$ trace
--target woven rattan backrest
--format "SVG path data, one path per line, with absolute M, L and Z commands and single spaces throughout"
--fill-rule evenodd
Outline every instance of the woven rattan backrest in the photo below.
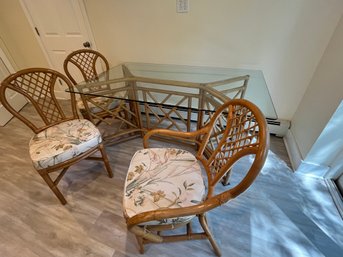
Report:
M 260 110 L 252 103 L 243 99 L 236 99 L 230 101 L 217 110 L 208 125 L 211 127 L 210 133 L 206 135 L 198 152 L 198 156 L 202 161 L 207 173 L 209 180 L 209 189 L 210 193 L 218 182 L 231 168 L 239 159 L 250 154 L 254 156 L 253 164 L 242 182 L 236 190 L 238 194 L 246 189 L 253 181 L 258 174 L 264 163 L 267 155 L 269 144 L 269 136 L 266 121 Z M 201 156 L 206 150 L 206 148 L 210 150 L 206 158 Z
M 67 78 L 62 74 L 53 70 L 42 68 L 31 68 L 22 70 L 5 78 L 1 84 L 0 91 L 0 100 L 5 108 L 16 117 L 22 121 L 36 133 L 41 131 L 48 127 L 69 119 L 78 118 L 75 102 L 75 96 L 71 93 L 71 98 L 72 114 L 66 115 L 55 95 L 55 89 L 56 83 L 64 83 L 71 91 L 73 86 Z M 34 107 L 41 120 L 38 126 L 39 122 L 35 122 L 27 117 L 23 116 L 20 112 L 15 109 L 6 98 L 6 90 L 10 89 L 26 97 L 26 98 Z
M 69 79 L 76 85 L 77 83 L 75 79 L 70 72 L 70 68 L 69 64 L 74 64 L 81 73 L 84 79 L 84 81 L 88 82 L 96 80 L 100 72 L 98 68 L 101 62 L 104 66 L 105 71 L 109 71 L 109 66 L 108 62 L 104 56 L 100 53 L 94 50 L 88 49 L 80 49 L 69 54 L 66 58 L 64 62 L 64 70 Z

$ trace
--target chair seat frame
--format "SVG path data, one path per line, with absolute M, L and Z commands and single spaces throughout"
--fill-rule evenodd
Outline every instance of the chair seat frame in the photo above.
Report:
M 144 253 L 144 244 L 151 243 L 171 242 L 183 240 L 204 239 L 208 239 L 212 246 L 216 255 L 221 257 L 221 252 L 209 228 L 206 217 L 206 213 L 211 210 L 222 205 L 235 198 L 245 191 L 253 183 L 263 166 L 267 157 L 269 145 L 269 135 L 266 120 L 260 110 L 255 105 L 248 101 L 243 99 L 234 99 L 223 104 L 215 113 L 208 124 L 199 130 L 192 132 L 183 132 L 164 129 L 155 129 L 146 133 L 143 140 L 144 148 L 148 148 L 150 138 L 154 136 L 162 136 L 166 137 L 187 139 L 189 141 L 194 142 L 198 149 L 195 157 L 199 161 L 206 172 L 207 178 L 207 196 L 203 202 L 192 206 L 187 207 L 164 209 L 158 209 L 137 214 L 131 217 L 125 217 L 128 229 L 135 234 L 139 245 L 140 253 Z M 253 155 L 254 159 L 248 171 L 240 182 L 236 185 L 220 193 L 215 194 L 215 189 L 217 185 L 231 170 L 234 164 L 243 157 L 249 155 Z M 175 225 L 151 225 L 146 226 L 140 225 L 146 222 L 178 217 L 196 215 L 204 232 L 196 233 L 192 232 L 191 221 L 177 226 L 186 225 L 187 229 L 185 234 L 171 235 L 162 235 L 163 230 L 176 228 Z M 215 134 L 220 134 L 215 129 L 223 115 L 224 115 L 227 122 L 226 126 L 219 126 L 223 129 L 217 148 L 206 152 L 210 138 Z M 224 148 L 231 148 L 233 154 L 226 155 L 222 153 L 228 150 Z M 241 140 L 244 135 L 248 140 Z M 216 160 L 218 156 L 222 159 L 220 161 Z M 229 126 L 233 124 L 234 128 Z
M 20 120 L 32 130 L 36 134 L 61 123 L 66 121 L 79 119 L 76 107 L 75 95 L 72 93 L 70 96 L 71 114 L 66 114 L 55 95 L 55 91 L 56 83 L 63 82 L 70 91 L 70 93 L 73 86 L 66 76 L 54 70 L 43 68 L 29 68 L 17 72 L 9 76 L 2 81 L 0 89 L 0 100 L 3 105 L 12 115 Z M 67 203 L 65 198 L 57 186 L 68 169 L 73 165 L 84 159 L 102 161 L 104 164 L 109 177 L 114 177 L 103 143 L 99 144 L 84 152 L 65 161 L 46 168 L 36 170 L 63 205 Z M 42 120 L 38 121 L 31 119 L 15 109 L 6 98 L 6 94 L 7 90 L 12 90 L 24 96 L 33 107 L 37 115 Z M 49 173 L 61 171 L 53 181 Z M 93 156 L 95 152 L 100 152 L 100 157 Z

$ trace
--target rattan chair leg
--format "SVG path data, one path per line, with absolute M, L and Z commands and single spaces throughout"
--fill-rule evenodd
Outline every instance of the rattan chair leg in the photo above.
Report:
M 190 239 L 192 235 L 192 231 L 191 220 L 188 224 L 187 222 L 186 228 L 187 226 L 187 234 Z
M 108 159 L 107 154 L 105 151 L 104 146 L 103 144 L 99 144 L 99 149 L 101 153 L 103 161 L 104 161 L 105 166 L 108 173 L 108 175 L 111 179 L 113 177 L 113 173 Z
M 228 170 L 226 174 L 223 178 L 222 181 L 222 185 L 226 186 L 230 184 L 231 170 L 232 169 Z
M 80 112 L 83 118 L 91 121 L 93 120 L 91 118 L 87 111 L 84 110 L 80 110 Z
M 143 238 L 139 236 L 136 235 L 136 238 L 139 246 L 139 250 L 140 254 L 144 254 L 144 249 Z
M 198 216 L 199 220 L 199 221 L 205 233 L 213 248 L 215 253 L 217 256 L 221 256 L 221 252 L 217 244 L 214 239 L 212 234 L 208 226 L 207 221 L 205 215 L 206 214 L 201 214 Z
M 64 206 L 67 202 L 63 195 L 53 181 L 47 173 L 40 173 L 39 171 L 39 173 L 44 180 L 48 185 L 53 192 L 60 201 Z

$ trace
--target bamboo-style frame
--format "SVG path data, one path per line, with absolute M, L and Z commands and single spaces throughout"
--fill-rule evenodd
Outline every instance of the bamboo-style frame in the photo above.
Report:
M 121 122 L 118 129 L 114 133 L 109 136 L 103 137 L 106 143 L 111 144 L 119 142 L 129 139 L 134 136 L 141 135 L 152 129 L 161 128 L 190 132 L 201 128 L 209 121 L 215 110 L 227 101 L 231 99 L 227 94 L 233 94 L 232 99 L 244 98 L 249 79 L 249 75 L 241 76 L 208 83 L 199 83 L 143 77 L 133 75 L 125 65 L 122 65 L 123 77 L 114 79 L 109 79 L 108 72 L 104 73 L 105 77 L 98 80 L 76 85 L 79 94 L 80 94 L 87 112 L 89 113 L 89 119 L 95 123 L 104 122 L 109 124 L 111 119 Z M 100 96 L 106 97 L 111 101 L 116 98 L 119 102 L 118 106 L 111 110 L 105 108 L 107 107 L 98 103 L 94 100 Z M 216 87 L 232 83 L 240 83 L 240 85 L 224 90 L 217 90 Z M 91 112 L 90 106 L 95 106 L 102 110 L 101 113 L 107 115 L 100 115 Z M 197 126 L 192 126 L 195 120 Z
M 90 49 L 79 49 L 68 54 L 64 61 L 63 65 L 64 71 L 67 76 L 74 85 L 78 85 L 75 76 L 77 74 L 72 74 L 71 69 L 76 68 L 82 76 L 85 82 L 96 82 L 100 74 L 109 70 L 109 64 L 107 59 L 100 52 Z M 108 116 L 108 109 L 103 106 L 109 107 L 111 99 L 102 98 L 98 101 L 95 106 L 100 105 L 103 107 L 99 109 L 98 108 L 97 112 L 92 112 L 89 106 L 84 108 L 80 108 L 81 115 L 86 119 L 92 120 L 91 116 L 92 117 L 99 118 L 96 125 L 100 124 L 102 120 Z M 110 89 L 109 84 L 103 84 L 102 88 Z M 93 102 L 88 102 L 91 104 Z
M 140 252 L 144 254 L 144 244 L 151 243 L 170 242 L 182 240 L 205 239 L 209 240 L 217 256 L 221 256 L 221 252 L 209 228 L 206 217 L 207 212 L 219 206 L 224 204 L 238 196 L 246 190 L 253 182 L 264 165 L 267 155 L 269 147 L 269 135 L 266 120 L 261 111 L 252 103 L 243 99 L 235 99 L 226 102 L 213 114 L 210 121 L 205 126 L 198 130 L 191 132 L 184 132 L 161 129 L 155 129 L 146 133 L 143 142 L 145 148 L 149 147 L 149 139 L 154 136 L 162 134 L 173 139 L 178 138 L 182 138 L 193 141 L 198 147 L 195 157 L 202 164 L 207 176 L 207 195 L 204 201 L 198 204 L 189 207 L 169 208 L 158 209 L 137 214 L 131 217 L 125 217 L 128 229 L 135 234 L 140 248 Z M 219 182 L 232 168 L 235 163 L 242 158 L 249 155 L 252 156 L 252 164 L 241 180 L 234 186 L 221 192 L 215 190 Z M 143 225 L 150 221 L 158 221 L 171 218 L 191 216 L 197 216 L 203 232 L 193 233 L 190 222 L 173 225 Z M 187 230 L 185 234 L 169 235 L 162 235 L 162 231 L 173 229 L 186 224 Z M 210 152 L 206 154 L 206 150 L 210 142 L 213 138 L 217 139 Z
M 29 68 L 17 72 L 9 76 L 2 81 L 0 89 L 0 101 L 3 105 L 12 115 L 20 120 L 32 130 L 36 134 L 63 122 L 71 120 L 79 119 L 76 106 L 75 94 L 72 93 L 70 101 L 72 113 L 70 114 L 65 112 L 55 95 L 55 87 L 62 83 L 67 87 L 68 91 L 72 92 L 73 86 L 67 78 L 62 74 L 54 70 L 43 68 Z M 42 169 L 36 169 L 37 171 L 63 205 L 68 203 L 60 191 L 57 186 L 60 181 L 70 166 L 84 159 L 98 160 L 104 162 L 105 167 L 109 177 L 113 177 L 113 175 L 103 143 L 99 144 L 85 152 L 69 159 L 61 163 Z M 24 96 L 33 106 L 40 120 L 32 119 L 24 116 L 11 105 L 6 96 L 7 90 L 12 90 Z M 49 173 L 60 171 L 59 175 L 53 181 Z M 101 157 L 91 156 L 98 151 L 101 153 Z
M 177 139 L 195 146 L 197 150 L 196 158 L 203 166 L 207 176 L 207 195 L 204 201 L 191 207 L 158 210 L 141 213 L 129 218 L 125 216 L 128 229 L 136 235 L 140 248 L 140 252 L 144 253 L 144 244 L 149 243 L 166 242 L 195 239 L 208 239 L 217 255 L 221 255 L 220 250 L 209 228 L 206 217 L 207 212 L 235 198 L 247 189 L 255 179 L 264 165 L 269 147 L 269 137 L 266 121 L 260 110 L 252 103 L 243 99 L 231 99 L 222 92 L 218 91 L 214 87 L 232 82 L 243 81 L 242 86 L 231 89 L 237 98 L 243 98 L 248 83 L 249 75 L 206 84 L 139 77 L 134 77 L 124 65 L 124 77 L 118 79 L 92 82 L 88 84 L 78 85 L 82 99 L 87 110 L 89 102 L 102 109 L 107 113 L 107 118 L 90 115 L 90 120 L 99 119 L 105 121 L 110 117 L 123 122 L 122 131 L 111 136 L 108 140 L 119 139 L 132 134 L 144 136 L 143 143 L 145 147 L 149 147 L 149 138 L 159 136 L 166 138 Z M 71 93 L 72 117 L 65 116 L 58 105 L 52 105 L 50 100 L 57 101 L 54 95 L 47 101 L 43 101 L 43 106 L 50 111 L 41 110 L 41 103 L 37 103 L 36 95 L 42 96 L 41 92 L 31 94 L 23 94 L 31 101 L 46 125 L 41 128 L 37 127 L 10 107 L 5 97 L 5 90 L 7 86 L 13 90 L 20 91 L 17 87 L 22 82 L 21 76 L 27 75 L 25 86 L 30 85 L 30 90 L 34 91 L 42 87 L 50 88 L 45 90 L 43 96 L 48 96 L 53 90 L 58 77 L 67 83 L 67 91 L 74 92 L 72 85 L 62 74 L 46 69 L 27 69 L 4 81 L 1 88 L 0 99 L 9 111 L 20 119 L 36 133 L 65 120 L 78 118 L 75 102 L 75 95 Z M 69 166 L 84 158 L 89 158 L 93 152 L 100 150 L 103 155 L 103 160 L 110 177 L 112 173 L 102 144 L 97 148 L 93 149 L 86 153 L 62 164 L 46 169 L 37 171 L 64 205 L 66 201 L 56 186 L 67 170 Z M 141 226 L 140 224 L 151 221 L 186 216 L 195 215 L 204 231 L 193 233 L 190 222 L 177 226 L 186 225 L 187 230 L 185 235 L 164 236 L 161 231 L 175 228 L 175 226 Z M 247 155 L 254 155 L 253 161 L 249 170 L 242 180 L 232 188 L 220 193 L 216 193 L 215 189 L 218 183 L 230 173 L 232 167 L 238 160 Z M 105 108 L 93 100 L 99 96 L 118 99 L 120 103 L 118 107 L 110 110 Z M 182 90 L 170 90 L 144 87 L 140 83 L 195 89 L 196 93 L 182 92 Z M 60 175 L 52 182 L 49 173 L 61 169 Z M 193 113 L 196 113 L 196 126 L 192 128 L 191 123 Z M 40 80 L 48 81 L 37 87 L 31 82 Z M 173 97 L 181 97 L 176 103 L 171 104 L 167 101 Z M 120 87 L 108 89 L 108 85 L 119 83 Z M 165 129 L 161 129 L 165 120 L 171 122 Z M 161 99 L 155 99 L 154 94 L 166 95 Z M 52 74 L 52 79 L 45 80 L 47 74 Z M 43 74 L 41 79 L 34 78 L 39 73 Z M 180 121 L 184 124 L 184 128 L 179 127 Z M 198 105 L 193 107 L 194 99 Z M 151 116 L 157 121 L 155 123 Z

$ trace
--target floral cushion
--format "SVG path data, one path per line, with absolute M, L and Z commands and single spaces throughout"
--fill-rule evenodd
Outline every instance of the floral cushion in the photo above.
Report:
M 113 109 L 119 105 L 119 100 L 115 99 L 112 99 L 104 97 L 96 97 L 91 100 L 97 103 L 97 105 L 101 106 L 102 108 L 99 107 L 90 102 L 88 102 L 88 104 L 89 108 L 92 113 L 97 113 L 107 109 L 111 110 L 112 109 Z M 77 105 L 78 109 L 82 112 L 86 112 L 84 104 L 81 98 L 80 100 L 77 100 Z
M 34 167 L 39 170 L 52 166 L 70 159 L 84 152 L 101 143 L 102 139 L 99 131 L 94 124 L 87 120 L 83 119 L 67 121 L 49 128 L 35 135 L 31 138 L 29 146 L 30 150 L 30 154 Z
M 137 151 L 133 157 L 130 164 L 125 183 L 123 204 L 125 217 L 131 217 L 142 212 L 160 209 L 185 207 L 194 205 L 202 201 L 205 195 L 205 188 L 200 166 L 194 156 L 187 151 L 173 148 L 151 148 Z M 150 225 L 159 224 L 173 224 L 187 221 L 195 216 L 188 216 L 190 217 L 173 218 L 145 223 Z

